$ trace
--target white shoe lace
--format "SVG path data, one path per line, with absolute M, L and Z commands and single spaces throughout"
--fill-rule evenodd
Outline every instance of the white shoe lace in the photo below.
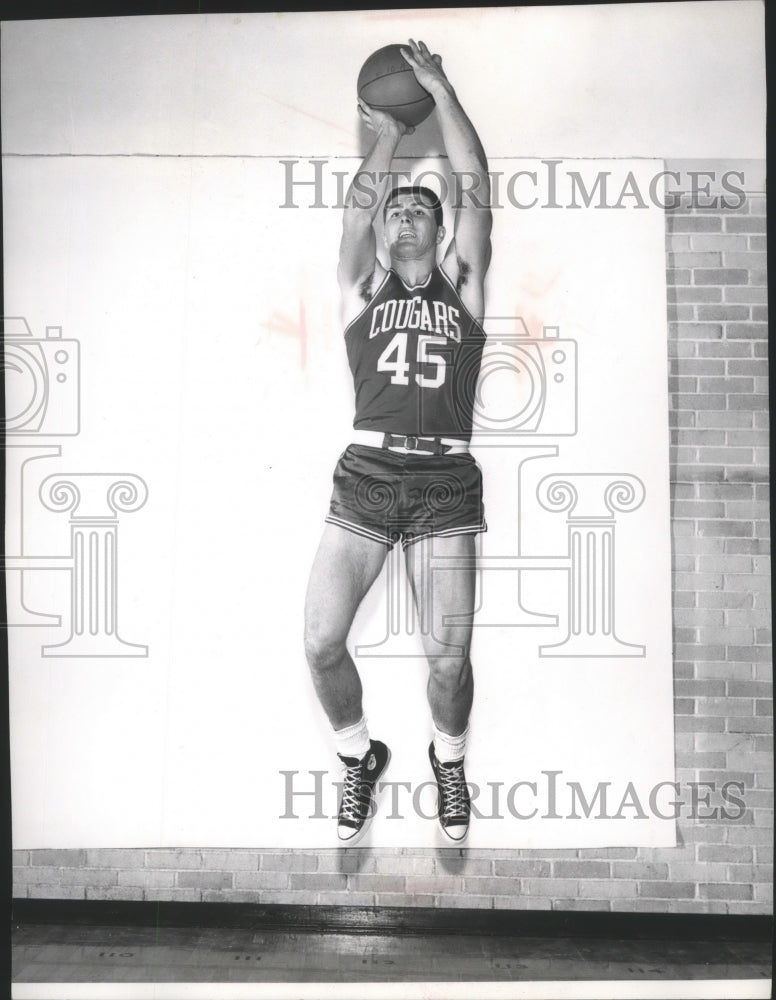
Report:
M 347 767 L 344 780 L 342 798 L 339 813 L 341 819 L 348 819 L 356 821 L 361 819 L 363 781 L 362 776 L 361 763 Z
M 464 771 L 461 764 L 439 766 L 439 777 L 444 819 L 450 819 L 466 815 Z

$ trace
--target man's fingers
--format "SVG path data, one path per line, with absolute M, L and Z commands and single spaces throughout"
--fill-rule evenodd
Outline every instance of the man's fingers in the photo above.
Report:
M 426 43 L 422 41 L 417 42 L 413 39 L 409 39 L 410 50 L 401 49 L 403 55 L 411 65 L 416 66 L 421 65 L 425 62 L 433 62 L 437 67 L 441 67 L 442 57 L 436 54 L 432 55 Z
M 409 41 L 412 53 L 414 58 L 418 61 L 422 61 L 424 55 L 423 51 L 421 47 L 414 39 L 410 38 Z
M 437 62 L 441 61 L 441 57 L 436 55 L 432 55 L 428 47 L 424 41 L 420 41 L 419 46 L 419 52 L 423 58 Z
M 358 112 L 364 121 L 371 124 L 372 113 L 373 109 L 364 101 L 360 98 L 357 98 L 357 108 Z

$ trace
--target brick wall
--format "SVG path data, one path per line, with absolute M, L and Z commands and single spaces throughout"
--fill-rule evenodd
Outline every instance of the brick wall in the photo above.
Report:
M 223 901 L 274 903 L 767 914 L 772 912 L 772 700 L 769 542 L 765 196 L 752 189 L 741 207 L 730 211 L 697 207 L 688 194 L 666 217 L 670 393 L 677 779 L 681 783 L 743 781 L 746 810 L 737 822 L 681 818 L 678 823 L 679 846 L 671 849 L 485 850 L 358 850 L 307 851 L 108 849 L 15 851 L 15 895 L 44 898 Z M 725 164 L 704 164 L 721 175 Z

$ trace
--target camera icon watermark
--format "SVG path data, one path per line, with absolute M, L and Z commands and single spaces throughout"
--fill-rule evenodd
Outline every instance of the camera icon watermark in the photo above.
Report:
M 62 615 L 39 611 L 30 580 L 39 573 L 62 572 L 69 574 L 69 636 L 63 641 L 41 645 L 41 656 L 115 657 L 148 655 L 148 646 L 124 641 L 118 632 L 118 516 L 143 508 L 149 491 L 143 478 L 132 474 L 89 471 L 58 472 L 38 483 L 40 461 L 60 458 L 63 446 L 50 439 L 79 435 L 81 403 L 80 341 L 62 336 L 61 326 L 46 326 L 45 337 L 34 337 L 25 317 L 1 317 L 4 339 L 3 362 L 6 404 L 3 426 L 5 433 L 6 499 L 9 512 L 3 565 L 6 587 L 5 627 L 61 627 Z M 29 536 L 42 509 L 54 512 L 70 511 L 70 552 L 39 548 Z
M 532 337 L 520 316 L 492 316 L 482 320 L 487 340 L 464 336 L 454 345 L 444 342 L 445 337 L 434 338 L 437 366 L 443 368 L 452 386 L 449 396 L 448 436 L 471 435 L 471 446 L 504 447 L 521 443 L 525 438 L 574 436 L 578 430 L 578 376 L 577 341 L 561 336 L 558 326 L 544 326 L 541 337 Z M 421 428 L 439 426 L 438 402 L 431 393 L 417 395 L 418 423 Z
M 497 445 L 513 439 L 528 436 L 570 436 L 576 434 L 578 428 L 577 343 L 571 338 L 561 338 L 558 326 L 544 326 L 541 338 L 531 337 L 522 317 L 486 317 L 484 324 L 488 336 L 482 357 L 472 416 L 474 445 Z
M 5 375 L 6 409 L 3 419 L 3 428 L 7 436 L 76 436 L 80 429 L 80 346 L 78 340 L 62 338 L 62 327 L 47 326 L 44 338 L 34 337 L 24 317 L 6 317 L 2 320 L 4 340 L 3 366 Z

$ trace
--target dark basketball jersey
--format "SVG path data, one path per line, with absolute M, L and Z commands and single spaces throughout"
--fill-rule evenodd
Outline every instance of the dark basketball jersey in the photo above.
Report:
M 466 309 L 453 285 L 439 267 L 435 267 L 424 284 L 409 289 L 394 271 L 390 270 L 368 305 L 345 329 L 345 342 L 355 388 L 355 428 L 470 440 L 476 387 L 485 339 L 482 328 Z

